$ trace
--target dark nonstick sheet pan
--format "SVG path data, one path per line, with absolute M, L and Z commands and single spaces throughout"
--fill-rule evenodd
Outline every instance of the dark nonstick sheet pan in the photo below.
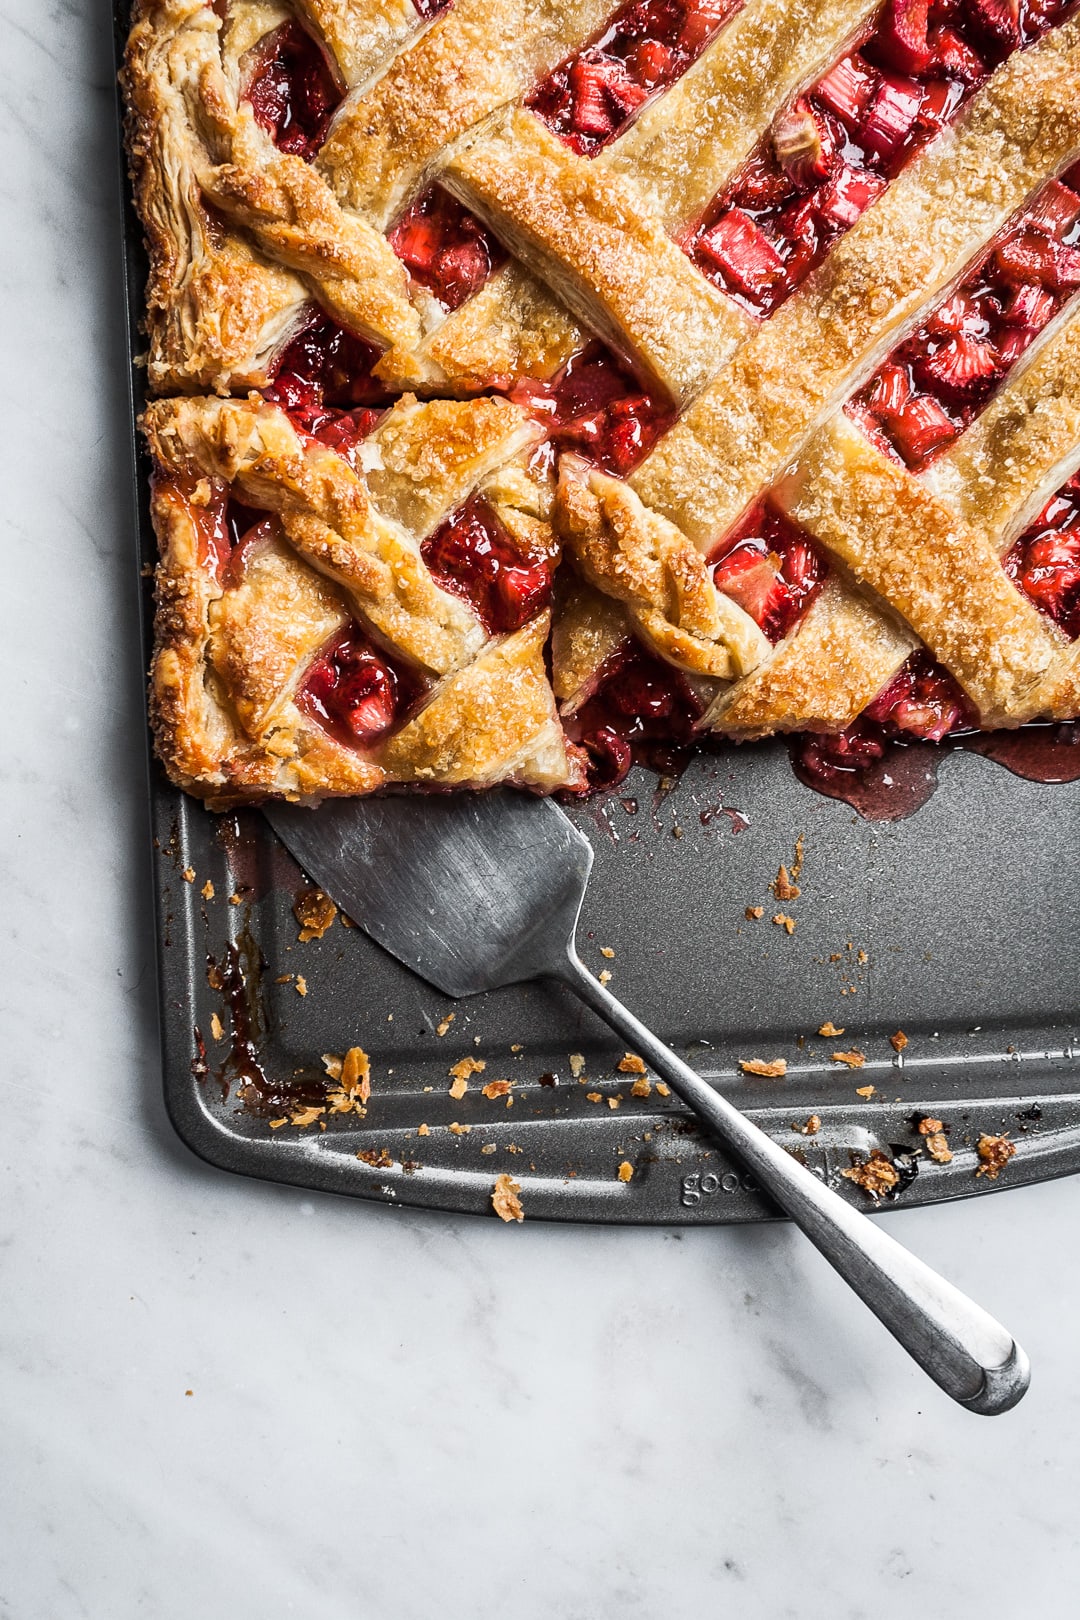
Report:
M 614 793 L 568 810 L 597 853 L 578 940 L 584 958 L 632 1009 L 815 1171 L 868 1208 L 870 1197 L 842 1174 L 878 1147 L 903 1171 L 894 1206 L 943 1201 L 1071 1173 L 1080 1167 L 1080 1045 L 1071 864 L 1080 828 L 1080 782 L 1045 787 L 967 751 L 942 758 L 938 791 L 909 819 L 875 823 L 800 784 L 782 743 L 705 752 L 669 788 L 639 769 Z M 643 1223 L 712 1223 L 771 1219 L 774 1207 L 655 1085 L 645 1097 L 606 1029 L 558 987 L 526 986 L 451 1004 L 338 917 L 321 938 L 301 943 L 294 907 L 311 886 L 255 809 L 218 817 L 171 787 L 154 761 L 150 768 L 165 1093 L 176 1130 L 200 1156 L 227 1170 L 388 1203 L 490 1214 L 494 1178 L 508 1172 L 520 1185 L 526 1218 Z M 141 398 L 139 317 L 146 264 L 125 181 L 125 266 L 132 369 L 132 437 L 139 568 L 146 572 L 157 555 L 148 509 L 148 469 L 133 429 Z M 370 1056 L 372 1093 L 365 1112 L 334 1112 L 324 1058 L 357 1046 Z M 1008 1134 L 1018 1150 L 997 1179 L 976 1175 L 981 1134 Z M 938 1165 L 920 1150 L 919 1120 L 930 1115 L 946 1123 L 952 1162 Z M 790 869 L 802 850 L 797 899 L 770 890 L 782 862 Z M 450 1070 L 469 1057 L 485 1063 L 456 1099 Z M 739 1062 L 785 1058 L 784 1077 L 748 1075 Z M 509 1093 L 485 1098 L 482 1086 L 510 1080 Z M 118 50 L 126 31 L 126 6 L 116 8 Z M 836 1051 L 865 1055 L 859 1068 L 833 1058 Z

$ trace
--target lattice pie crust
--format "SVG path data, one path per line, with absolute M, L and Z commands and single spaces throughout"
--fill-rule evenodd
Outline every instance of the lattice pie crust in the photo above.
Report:
M 853 0 L 453 0 L 137 0 L 124 75 L 132 173 L 150 252 L 146 431 L 160 550 L 151 706 L 160 755 L 175 782 L 217 805 L 274 795 L 362 794 L 391 784 L 581 790 L 624 769 L 636 737 L 844 732 L 869 712 L 917 735 L 1080 716 L 1080 193 L 1080 20 L 1050 0 L 890 0 L 885 8 Z

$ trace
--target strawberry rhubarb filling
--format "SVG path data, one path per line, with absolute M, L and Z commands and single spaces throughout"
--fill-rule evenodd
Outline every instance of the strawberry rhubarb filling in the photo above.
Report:
M 610 655 L 597 673 L 592 694 L 563 722 L 569 737 L 587 753 L 587 792 L 617 786 L 636 762 L 663 772 L 678 770 L 685 761 L 687 749 L 693 744 L 705 705 L 679 671 L 635 642 L 628 642 Z
M 371 373 L 380 352 L 375 346 L 348 332 L 329 316 L 315 309 L 306 324 L 281 353 L 274 366 L 271 384 L 264 392 L 264 398 L 284 409 L 301 434 L 326 444 L 355 466 L 355 448 L 372 430 L 389 400 Z
M 581 455 L 603 471 L 625 478 L 675 422 L 675 406 L 657 390 L 650 390 L 637 381 L 632 371 L 598 340 L 577 351 L 551 382 L 519 381 L 510 397 L 542 422 L 549 435 L 538 452 L 538 470 L 551 469 L 559 452 L 566 450 Z
M 826 561 L 808 533 L 768 503 L 756 505 L 736 529 L 723 541 L 710 563 L 714 585 L 738 603 L 752 617 L 772 643 L 777 644 L 793 630 L 819 592 L 829 569 Z
M 592 156 L 623 129 L 646 101 L 671 86 L 700 55 L 708 43 L 738 7 L 739 0 L 631 0 L 617 11 L 604 30 L 573 55 L 558 65 L 527 97 L 525 105 L 579 155 Z
M 1003 559 L 1006 572 L 1020 590 L 1073 641 L 1080 636 L 1080 476 L 1078 472 L 1045 505 L 1037 518 L 1015 542 Z
M 876 444 L 901 460 L 912 472 L 919 472 L 966 430 L 1022 355 L 1080 285 L 1080 168 L 1078 164 L 1061 179 L 1050 182 L 983 252 L 954 289 L 906 341 L 896 349 L 846 408 Z
M 422 545 L 422 556 L 433 577 L 445 589 L 469 600 L 489 635 L 506 635 L 519 629 L 550 605 L 556 552 L 530 552 L 513 540 L 482 495 L 474 495 L 442 524 Z
M 242 95 L 250 102 L 256 122 L 267 132 L 281 151 L 312 161 L 323 143 L 334 113 L 343 96 L 319 43 L 294 19 L 267 34 L 247 56 Z
M 951 121 L 959 109 L 1008 55 L 1038 38 L 1064 15 L 1066 0 L 908 0 L 890 0 L 860 41 L 781 113 L 735 180 L 715 199 L 683 245 L 702 273 L 754 316 L 767 317 L 790 296 L 917 151 Z
M 416 675 L 375 645 L 356 621 L 352 621 L 334 636 L 309 667 L 295 698 L 299 709 L 345 747 L 368 747 L 379 741 L 408 717 L 425 690 Z

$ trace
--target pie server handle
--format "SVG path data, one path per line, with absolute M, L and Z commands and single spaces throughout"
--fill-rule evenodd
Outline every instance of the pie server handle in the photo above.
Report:
M 763 1132 L 635 1018 L 582 964 L 571 940 L 565 962 L 555 973 L 664 1078 L 719 1142 L 739 1159 L 927 1374 L 952 1398 L 973 1412 L 992 1416 L 1010 1409 L 1022 1398 L 1030 1382 L 1030 1364 L 1024 1350 L 1001 1324 L 826 1185 Z

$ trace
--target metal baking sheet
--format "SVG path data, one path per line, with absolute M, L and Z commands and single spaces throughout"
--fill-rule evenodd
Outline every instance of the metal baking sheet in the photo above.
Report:
M 951 1165 L 921 1161 L 896 1203 L 926 1203 L 1016 1186 L 1080 1169 L 1080 1040 L 1068 857 L 1080 821 L 1080 783 L 1043 787 L 967 752 L 943 759 L 939 791 L 911 819 L 874 824 L 799 784 L 779 743 L 701 754 L 668 792 L 639 770 L 611 796 L 569 809 L 597 852 L 579 939 L 583 957 L 637 1013 L 769 1131 L 855 1202 L 867 1199 L 841 1172 L 874 1147 L 912 1149 L 919 1116 L 937 1115 L 950 1125 Z M 166 1103 L 179 1134 L 200 1156 L 227 1170 L 397 1204 L 488 1213 L 495 1175 L 509 1171 L 520 1183 L 527 1217 L 617 1223 L 717 1223 L 770 1219 L 777 1213 L 744 1173 L 700 1135 L 672 1098 L 634 1096 L 609 1032 L 559 987 L 515 987 L 452 1005 L 339 918 L 322 939 L 300 943 L 293 905 L 308 883 L 255 810 L 217 817 L 171 787 L 151 760 L 150 785 Z M 323 1056 L 359 1044 L 371 1055 L 374 1090 L 365 1116 L 321 1114 L 308 1126 L 270 1124 L 326 1091 Z M 125 247 L 134 419 L 141 402 L 139 315 L 146 264 L 125 184 Z M 146 467 L 132 429 L 139 569 L 154 562 Z M 1018 1151 L 997 1182 L 975 1176 L 980 1133 L 1010 1133 Z M 768 885 L 803 840 L 798 900 L 777 900 Z M 468 1056 L 486 1063 L 459 1101 L 449 1096 L 449 1069 Z M 739 1060 L 786 1058 L 782 1080 L 744 1075 Z M 508 1097 L 484 1099 L 479 1087 L 498 1078 L 514 1082 Z M 852 1070 L 829 1056 L 856 1048 L 866 1063 Z M 822 1122 L 815 1136 L 796 1131 L 813 1112 Z M 832 1040 L 815 1034 L 827 1019 L 845 1032 Z M 118 48 L 127 30 L 124 5 L 116 13 Z M 770 919 L 779 912 L 796 919 L 794 933 Z M 888 1039 L 901 1029 L 909 1043 L 898 1053 Z

